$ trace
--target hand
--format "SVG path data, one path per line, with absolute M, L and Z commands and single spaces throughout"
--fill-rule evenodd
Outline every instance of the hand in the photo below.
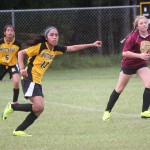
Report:
M 96 47 L 101 47 L 102 45 L 102 41 L 97 41 L 92 44 Z
M 146 52 L 149 54 L 150 54 L 150 49 Z
M 28 77 L 27 71 L 25 69 L 21 69 L 20 72 L 21 75 L 26 78 L 27 77 Z
M 141 53 L 140 56 L 140 58 L 144 60 L 148 60 L 150 58 L 150 54 L 148 53 Z

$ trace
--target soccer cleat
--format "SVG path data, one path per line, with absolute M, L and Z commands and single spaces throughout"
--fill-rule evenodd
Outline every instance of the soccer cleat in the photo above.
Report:
M 27 134 L 23 131 L 16 131 L 14 130 L 12 134 L 14 136 L 33 136 L 29 134 Z
M 105 121 L 110 119 L 110 115 L 111 115 L 109 111 L 105 111 L 103 117 L 103 121 Z
M 141 112 L 141 118 L 146 118 L 144 119 L 149 118 L 150 118 L 150 111 L 143 111 L 145 112 Z
M 13 110 L 11 106 L 12 103 L 10 102 L 9 101 L 5 108 L 2 114 L 2 119 L 4 122 L 7 118 L 9 114 L 13 112 Z

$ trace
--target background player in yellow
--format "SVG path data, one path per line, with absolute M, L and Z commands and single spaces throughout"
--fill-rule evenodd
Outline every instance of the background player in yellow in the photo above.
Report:
M 29 114 L 23 122 L 13 131 L 13 135 L 16 136 L 32 136 L 30 135 L 25 133 L 24 130 L 28 128 L 40 115 L 44 110 L 44 101 L 41 83 L 42 78 L 44 73 L 48 68 L 56 55 L 60 55 L 65 53 L 66 52 L 71 52 L 91 47 L 99 47 L 103 44 L 102 43 L 101 41 L 97 41 L 93 43 L 87 44 L 74 45 L 70 46 L 57 45 L 59 38 L 58 30 L 54 27 L 50 27 L 44 31 L 44 36 L 38 36 L 32 41 L 29 44 L 30 47 L 24 50 L 20 51 L 18 55 L 18 59 L 20 70 L 20 72 L 22 76 L 22 87 L 24 94 L 25 98 L 29 99 L 32 102 L 28 104 L 19 104 L 15 105 L 9 102 L 4 111 L 2 117 L 3 120 L 7 120 L 6 119 L 11 112 L 16 111 L 23 111 L 30 112 Z M 27 66 L 25 69 L 24 60 L 26 54 L 29 57 Z
M 13 83 L 13 101 L 15 104 L 18 100 L 19 92 L 19 72 L 17 56 L 18 52 L 21 48 L 21 44 L 15 38 L 15 30 L 13 26 L 11 25 L 6 25 L 4 28 L 4 38 L 0 39 L 0 82 L 6 74 L 7 73 L 9 73 L 10 77 L 10 80 L 12 77 Z

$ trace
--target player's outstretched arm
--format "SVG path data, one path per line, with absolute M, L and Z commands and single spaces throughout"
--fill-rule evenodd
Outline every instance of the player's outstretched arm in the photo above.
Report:
M 81 44 L 77 45 L 67 46 L 67 52 L 71 52 L 81 50 L 92 47 L 101 47 L 102 45 L 102 41 L 95 41 L 94 43 L 86 44 Z

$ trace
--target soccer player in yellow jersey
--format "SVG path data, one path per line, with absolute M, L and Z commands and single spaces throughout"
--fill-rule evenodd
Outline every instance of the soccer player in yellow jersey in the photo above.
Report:
M 15 105 L 9 102 L 3 112 L 2 119 L 5 120 L 11 112 L 16 111 L 23 111 L 30 112 L 24 121 L 13 131 L 13 135 L 16 136 L 32 136 L 30 135 L 25 133 L 24 130 L 28 128 L 40 115 L 44 110 L 44 100 L 41 83 L 42 78 L 44 73 L 48 68 L 56 55 L 60 55 L 65 53 L 66 52 L 71 52 L 80 50 L 91 47 L 101 47 L 102 43 L 101 41 L 97 41 L 93 43 L 68 46 L 58 45 L 59 36 L 58 31 L 55 27 L 50 27 L 45 30 L 44 36 L 37 36 L 29 45 L 30 47 L 24 50 L 20 51 L 18 55 L 18 59 L 20 70 L 20 72 L 22 76 L 22 87 L 24 94 L 25 98 L 30 100 L 32 102 L 29 104 L 19 104 Z M 28 63 L 26 68 L 25 69 L 24 62 L 25 55 L 27 55 L 29 59 L 28 58 Z
M 3 79 L 6 73 L 9 73 L 10 77 L 10 80 L 12 77 L 13 81 L 13 102 L 16 103 L 17 103 L 19 94 L 19 72 L 17 56 L 18 52 L 21 48 L 21 44 L 15 39 L 15 30 L 13 26 L 11 25 L 6 25 L 4 28 L 4 38 L 0 39 L 0 82 Z

